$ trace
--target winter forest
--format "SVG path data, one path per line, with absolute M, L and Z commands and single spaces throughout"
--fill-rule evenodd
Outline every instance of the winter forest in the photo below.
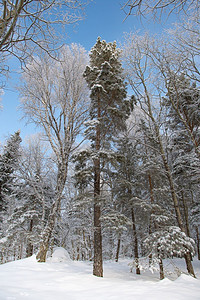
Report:
M 200 260 L 200 47 L 199 0 L 171 1 L 120 1 L 127 19 L 137 15 L 159 20 L 173 13 L 178 14 L 178 21 L 163 34 L 132 32 L 124 34 L 123 41 L 120 45 L 114 41 L 105 41 L 103 37 L 98 37 L 89 53 L 80 44 L 70 43 L 56 49 L 51 28 L 63 23 L 70 24 L 80 19 L 79 11 L 84 5 L 83 1 L 24 1 L 0 1 L 0 74 L 5 77 L 8 71 L 6 67 L 7 59 L 13 55 L 21 61 L 23 70 L 18 88 L 20 95 L 20 109 L 27 121 L 36 124 L 40 133 L 31 137 L 27 143 L 23 143 L 19 131 L 13 132 L 0 148 L 0 260 L 1 264 L 30 257 L 35 254 L 39 264 L 46 261 L 58 246 L 66 249 L 72 261 L 88 261 L 92 263 L 94 276 L 104 277 L 103 263 L 109 260 L 117 262 L 122 258 L 130 258 L 132 272 L 139 275 L 148 270 L 157 270 L 159 279 L 164 279 L 166 275 L 163 261 L 167 259 L 181 258 L 189 275 L 196 277 L 196 271 L 193 264 L 194 257 Z M 59 7 L 61 11 L 68 11 L 67 17 L 59 13 L 52 17 L 53 13 Z

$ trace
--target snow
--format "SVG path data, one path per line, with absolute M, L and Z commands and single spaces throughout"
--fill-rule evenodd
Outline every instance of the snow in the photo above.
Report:
M 144 273 L 140 276 L 130 272 L 130 267 L 127 265 L 132 261 L 127 259 L 120 260 L 118 263 L 109 261 L 104 263 L 104 278 L 99 278 L 92 275 L 92 262 L 80 262 L 68 260 L 68 253 L 59 248 L 54 253 L 54 258 L 65 257 L 66 261 L 62 262 L 58 262 L 51 260 L 45 263 L 38 263 L 35 256 L 25 259 L 0 265 L 0 300 L 21 300 L 25 299 L 32 300 L 74 300 L 78 299 L 85 300 L 119 300 L 123 299 L 128 300 L 142 300 L 146 299 L 151 300 L 167 300 L 171 299 L 180 300 L 185 300 L 190 299 L 195 300 L 200 299 L 200 262 L 195 259 L 194 265 L 198 280 L 183 273 L 177 280 L 171 280 L 167 278 L 159 282 L 158 274 Z M 184 266 L 184 260 L 178 260 L 179 266 Z
M 61 247 L 57 247 L 56 249 L 55 247 L 54 253 L 53 251 L 52 257 L 51 257 L 47 260 L 50 262 L 67 262 L 71 261 L 69 254 L 65 249 Z

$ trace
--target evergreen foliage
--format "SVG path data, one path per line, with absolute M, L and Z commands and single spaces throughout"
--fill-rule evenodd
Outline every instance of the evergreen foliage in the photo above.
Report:
M 91 154 L 94 164 L 94 257 L 93 274 L 97 276 L 103 276 L 102 257 L 102 245 L 101 222 L 101 205 L 100 205 L 102 193 L 102 173 L 105 162 L 112 155 L 110 149 L 112 142 L 114 136 L 118 133 L 126 128 L 125 121 L 129 115 L 131 109 L 131 105 L 126 99 L 126 86 L 124 82 L 123 70 L 120 60 L 120 51 L 116 47 L 116 43 L 107 43 L 99 38 L 90 52 L 90 65 L 86 67 L 84 76 L 90 89 L 90 97 L 91 101 L 90 114 L 90 122 L 87 122 L 87 134 L 89 133 L 88 138 L 90 138 L 92 152 Z
M 34 147 L 27 150 L 20 148 L 21 139 L 19 131 L 10 137 L 0 156 L 0 249 L 2 262 L 30 256 L 39 250 L 38 261 L 45 261 L 47 252 L 52 252 L 55 246 L 65 247 L 73 260 L 93 260 L 93 275 L 103 276 L 103 259 L 114 259 L 118 261 L 119 257 L 128 256 L 134 258 L 134 266 L 138 275 L 144 269 L 143 260 L 150 262 L 144 268 L 160 270 L 160 278 L 163 279 L 165 275 L 163 260 L 167 258 L 180 257 L 185 259 L 188 272 L 195 277 L 191 259 L 197 253 L 200 260 L 200 238 L 199 234 L 200 204 L 199 200 L 200 166 L 200 90 L 198 85 L 187 72 L 181 73 L 181 64 L 176 72 L 167 60 L 160 61 L 161 53 L 148 39 L 148 35 L 140 38 L 135 35 L 127 49 L 129 62 L 126 66 L 130 82 L 137 97 L 127 97 L 124 71 L 121 62 L 121 52 L 114 43 L 108 43 L 99 37 L 90 52 L 89 66 L 72 59 L 75 53 L 78 60 L 83 57 L 86 62 L 85 50 L 74 45 L 70 48 L 63 48 L 60 54 L 62 59 L 51 69 L 51 59 L 46 57 L 47 65 L 43 66 L 46 60 L 39 59 L 31 64 L 24 91 L 26 98 L 26 112 L 39 124 L 43 124 L 46 136 L 52 147 L 53 156 L 48 149 L 48 157 L 34 140 Z M 85 138 L 87 142 L 79 149 L 75 143 L 75 137 L 82 133 L 85 124 Z M 84 104 L 89 97 L 86 82 L 89 88 L 90 96 L 89 116 Z M 46 76 L 43 88 L 40 80 Z M 36 76 L 32 85 L 32 73 Z M 83 86 L 83 91 L 76 97 Z M 33 99 L 28 96 L 31 91 Z M 84 99 L 81 103 L 75 100 Z
M 173 226 L 168 226 L 170 227 L 165 227 L 165 229 L 163 230 L 157 231 L 149 235 L 144 241 L 144 243 L 147 255 L 151 255 L 153 258 L 155 257 L 159 259 L 178 257 L 184 257 L 184 255 L 189 254 L 194 255 L 195 253 L 195 245 L 194 240 L 186 236 L 186 234 L 181 231 L 179 227 Z
M 96 43 L 90 53 L 90 65 L 86 67 L 84 75 L 91 91 L 90 96 L 91 102 L 90 115 L 92 123 L 87 124 L 87 126 L 91 126 L 94 122 L 98 122 L 98 126 L 100 129 L 100 134 L 104 138 L 100 140 L 103 145 L 107 141 L 111 140 L 113 136 L 121 130 L 125 130 L 125 121 L 129 115 L 132 107 L 131 102 L 126 100 L 126 85 L 124 82 L 124 78 L 122 66 L 120 60 L 120 50 L 116 48 L 116 43 L 107 43 L 99 38 L 98 38 Z M 98 110 L 100 111 L 98 116 Z
M 21 142 L 20 131 L 17 131 L 15 134 L 11 135 L 6 144 L 3 150 L 3 154 L 0 157 L 0 212 L 5 211 L 8 206 L 8 204 L 6 200 L 6 196 L 10 196 L 12 192 L 12 188 L 14 183 L 15 178 L 15 174 L 14 173 L 17 169 L 19 160 L 20 152 L 20 144 Z

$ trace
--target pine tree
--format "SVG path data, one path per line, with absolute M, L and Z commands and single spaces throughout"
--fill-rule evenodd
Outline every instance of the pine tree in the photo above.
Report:
M 107 43 L 99 38 L 90 52 L 90 65 L 86 67 L 84 75 L 91 91 L 90 96 L 91 101 L 90 116 L 90 121 L 87 125 L 88 127 L 87 131 L 89 134 L 93 151 L 92 155 L 94 164 L 94 255 L 93 274 L 100 277 L 103 277 L 102 254 L 102 244 L 101 221 L 101 180 L 102 164 L 101 153 L 108 151 L 112 141 L 112 137 L 125 128 L 125 121 L 131 109 L 126 100 L 126 86 L 124 82 L 123 71 L 119 57 L 121 52 L 116 47 L 116 43 Z
M 13 206 L 9 208 L 9 214 L 6 221 L 4 224 L 5 229 L 3 237 L 0 241 L 2 253 L 4 257 L 4 261 L 9 257 L 12 259 L 31 256 L 38 247 L 42 231 L 47 221 L 50 206 L 55 196 L 52 175 L 52 171 L 49 175 L 50 163 L 47 167 L 47 161 L 45 157 L 45 151 L 41 147 L 40 143 L 32 138 L 32 143 L 29 143 L 29 147 L 25 147 L 21 149 L 21 155 L 18 164 L 17 174 L 15 174 L 15 181 L 13 186 L 12 184 L 12 192 Z
M 151 256 L 151 264 L 154 265 L 158 264 L 160 269 L 160 279 L 164 279 L 164 271 L 163 266 L 162 259 L 166 258 L 181 257 L 185 257 L 185 255 L 195 255 L 195 244 L 192 238 L 187 237 L 185 233 L 181 231 L 179 227 L 175 226 L 166 226 L 166 223 L 162 229 L 162 227 L 158 230 L 148 236 L 144 241 L 146 251 L 146 255 Z M 168 218 L 166 218 L 165 221 L 167 223 Z
M 136 222 L 136 215 L 135 211 L 136 209 L 134 205 L 134 198 L 139 197 L 138 192 L 138 182 L 136 166 L 137 164 L 136 150 L 130 140 L 126 133 L 125 135 L 118 140 L 117 145 L 117 162 L 115 162 L 115 170 L 113 188 L 113 193 L 116 200 L 116 206 L 121 209 L 121 213 L 125 213 L 129 218 L 131 222 L 133 241 L 134 256 L 136 263 L 136 274 L 140 274 L 139 264 L 138 263 L 139 255 L 138 242 L 138 238 Z
M 3 212 L 5 212 L 8 208 L 9 204 L 8 202 L 13 192 L 13 187 L 15 183 L 15 171 L 16 171 L 18 167 L 18 163 L 20 155 L 20 144 L 21 142 L 20 131 L 17 131 L 17 132 L 10 136 L 10 137 L 7 141 L 7 143 L 4 148 L 3 151 L 2 155 L 0 157 L 0 222 L 4 221 L 3 220 Z
M 182 74 L 178 75 L 172 73 L 168 85 L 168 92 L 166 97 L 163 102 L 167 110 L 168 124 L 167 122 L 168 129 L 171 134 L 171 139 L 169 147 L 171 150 L 171 157 L 173 173 L 179 191 L 178 195 L 182 208 L 182 214 L 184 217 L 185 226 L 187 235 L 190 236 L 193 228 L 196 232 L 197 248 L 199 248 L 199 229 L 193 219 L 194 211 L 196 216 L 199 199 L 195 196 L 199 188 L 199 181 L 200 175 L 199 171 L 200 163 L 200 154 L 199 150 L 200 138 L 199 132 L 200 124 L 200 91 L 198 86 L 188 78 Z

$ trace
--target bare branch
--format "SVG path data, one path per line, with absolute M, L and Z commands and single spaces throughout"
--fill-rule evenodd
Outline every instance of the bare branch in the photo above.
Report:
M 0 73 L 2 74 L 5 67 L 6 58 L 13 54 L 23 63 L 33 52 L 35 53 L 37 49 L 41 49 L 51 55 L 53 55 L 53 51 L 58 49 L 58 45 L 61 45 L 61 29 L 65 27 L 65 25 L 72 24 L 83 19 L 84 13 L 84 8 L 90 0 L 48 0 L 44 1 L 36 0 L 0 0 Z M 55 31 L 57 27 L 59 31 Z
M 162 16 L 166 13 L 168 17 L 171 13 L 175 12 L 179 14 L 183 12 L 184 14 L 188 13 L 190 9 L 195 10 L 199 10 L 199 0 L 145 0 L 128 0 L 122 5 L 122 9 L 125 13 L 126 14 L 126 18 L 131 15 L 135 15 L 139 16 L 146 17 L 146 16 L 152 18 L 152 16 L 156 19 L 160 20 Z

